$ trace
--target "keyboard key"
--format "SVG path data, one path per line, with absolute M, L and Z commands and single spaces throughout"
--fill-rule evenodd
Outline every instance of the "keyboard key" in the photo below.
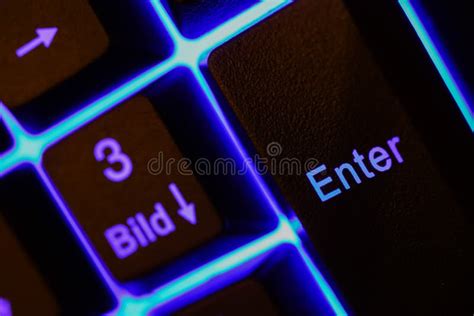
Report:
M 385 76 L 342 1 L 326 0 L 319 1 L 301 0 L 294 3 L 215 51 L 209 58 L 209 70 L 234 113 L 260 153 L 266 158 L 281 161 L 295 158 L 302 167 L 306 161 L 318 161 L 309 169 L 311 173 L 290 173 L 283 168 L 274 173 L 276 182 L 289 204 L 289 208 L 296 212 L 322 260 L 354 313 L 364 315 L 378 315 L 425 314 L 468 314 L 474 309 L 469 294 L 473 278 L 472 230 L 467 219 L 472 208 L 464 203 L 464 190 L 453 190 L 446 174 L 455 174 L 460 183 L 469 183 L 474 175 L 469 160 L 473 160 L 472 142 L 454 137 L 437 138 L 434 144 L 425 143 L 424 133 L 432 138 L 440 127 L 455 136 L 458 129 L 449 119 L 443 121 L 435 115 L 442 89 L 429 89 L 430 85 L 422 84 L 425 73 L 416 73 L 405 59 L 399 61 L 399 71 L 405 74 L 396 83 L 413 93 L 394 95 L 392 83 Z M 267 145 L 277 142 L 277 151 L 267 151 Z M 440 119 L 432 131 L 427 121 Z M 397 58 L 398 50 L 383 56 Z M 411 116 L 416 107 L 423 115 Z M 405 51 L 410 48 L 402 45 L 398 49 Z M 471 146 L 454 146 L 464 142 Z M 242 89 L 242 82 L 251 83 Z M 372 30 L 381 26 L 370 25 Z
M 0 179 L 0 188 L 2 204 L 0 206 L 0 216 L 4 217 L 17 238 L 21 243 L 29 257 L 48 284 L 56 299 L 61 307 L 61 315 L 98 315 L 111 310 L 116 306 L 117 302 L 98 270 L 86 253 L 77 236 L 51 198 L 49 193 L 40 181 L 35 169 L 31 166 L 23 165 Z M 22 286 L 18 291 L 26 291 Z M 4 266 L 0 260 L 0 268 Z M 6 270 L 2 268 L 0 274 Z M 25 289 L 29 284 L 25 282 Z
M 0 41 L 0 98 L 8 107 L 15 107 L 29 101 L 69 77 L 73 75 L 104 53 L 108 45 L 108 39 L 106 34 L 94 13 L 86 1 L 82 0 L 74 0 L 66 2 L 59 0 L 9 0 L 0 2 L 0 10 L 1 14 L 0 27 L 4 31 Z
M 31 259 L 44 277 L 60 306 L 62 315 L 100 315 L 113 309 L 117 303 L 115 298 L 80 243 L 74 231 L 65 221 L 64 217 L 41 182 L 34 168 L 30 166 L 24 165 L 2 177 L 0 181 L 0 190 L 2 197 L 2 204 L 0 208 L 0 214 L 5 218 Z
M 80 1 L 96 19 L 106 33 L 107 44 L 104 51 L 91 62 L 83 67 L 76 73 L 66 78 L 43 93 L 23 104 L 12 109 L 17 119 L 32 133 L 39 133 L 55 124 L 59 121 L 63 120 L 122 84 L 138 76 L 169 57 L 173 50 L 172 42 L 163 25 L 160 21 L 150 1 L 118 0 L 114 1 L 102 0 L 74 0 L 74 2 Z M 81 50 L 73 46 L 74 56 L 84 56 L 88 50 L 102 43 L 93 36 L 89 36 L 85 39 L 92 42 L 81 43 Z M 70 46 L 75 45 L 69 38 L 76 34 L 81 34 L 93 26 L 85 28 L 77 27 L 77 32 L 62 33 L 59 28 L 49 50 L 53 49 L 61 34 L 66 37 L 66 43 Z M 53 63 L 68 65 L 72 59 L 68 56 L 57 56 Z M 73 3 L 65 5 L 61 0 L 50 3 L 60 7 L 55 12 L 66 6 L 65 13 L 74 8 Z M 79 19 L 79 26 L 86 18 L 78 17 L 73 19 L 68 19 L 68 25 L 72 24 Z
M 196 315 L 219 316 L 223 315 L 228 316 L 255 315 L 281 315 L 281 314 L 271 300 L 263 286 L 258 281 L 252 280 L 246 280 L 225 289 L 176 313 L 175 315 L 189 316 Z
M 24 250 L 0 214 L 0 247 L 2 255 L 0 262 L 0 316 L 45 315 L 59 315 L 59 307 L 53 295 Z
M 222 230 L 222 223 L 216 211 L 209 201 L 200 185 L 194 177 L 180 173 L 175 169 L 157 174 L 151 173 L 147 167 L 148 161 L 152 158 L 162 154 L 164 158 L 176 161 L 182 157 L 163 123 L 148 100 L 139 96 L 126 102 L 51 148 L 44 156 L 44 166 L 70 209 L 116 278 L 122 281 L 132 280 L 144 275 L 214 238 Z
M 197 0 L 162 0 L 168 3 L 173 19 L 184 36 L 191 38 L 196 38 L 217 27 L 221 24 L 247 9 L 258 2 L 257 0 L 219 0 L 215 1 Z

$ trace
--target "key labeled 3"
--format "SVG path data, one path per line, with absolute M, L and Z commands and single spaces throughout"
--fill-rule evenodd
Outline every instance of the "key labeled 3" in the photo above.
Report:
M 178 160 L 182 158 L 182 155 L 150 102 L 146 98 L 138 96 L 120 105 L 48 150 L 44 157 L 44 166 L 62 199 L 110 270 L 118 280 L 126 282 L 151 272 L 215 238 L 223 230 L 220 217 L 195 177 L 182 174 L 175 170 L 158 175 L 151 174 L 147 168 L 148 160 L 161 152 L 164 156 Z
M 111 165 L 115 164 L 119 164 L 119 169 L 117 170 L 111 167 L 109 167 L 104 170 L 104 174 L 106 178 L 113 182 L 119 182 L 123 181 L 129 177 L 133 170 L 133 166 L 129 157 L 124 153 L 123 153 L 120 145 L 115 139 L 111 138 L 106 138 L 97 143 L 94 149 L 94 155 L 97 161 L 100 162 L 106 160 Z M 105 153 L 109 149 L 110 154 Z

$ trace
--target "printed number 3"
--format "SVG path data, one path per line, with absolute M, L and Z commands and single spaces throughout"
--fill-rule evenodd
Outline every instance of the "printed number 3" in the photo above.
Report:
M 120 168 L 118 169 L 110 167 L 104 170 L 103 172 L 107 179 L 113 182 L 121 182 L 127 179 L 131 174 L 133 169 L 133 165 L 130 159 L 126 154 L 122 152 L 122 149 L 120 145 L 115 139 L 109 138 L 105 138 L 97 143 L 94 150 L 95 159 L 100 162 L 106 159 L 108 163 L 112 166 L 114 164 L 120 164 Z M 107 155 L 106 153 L 107 148 L 111 152 Z

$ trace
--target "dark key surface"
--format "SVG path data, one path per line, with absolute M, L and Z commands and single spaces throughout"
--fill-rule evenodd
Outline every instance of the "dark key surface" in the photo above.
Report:
M 49 192 L 43 185 L 33 166 L 23 165 L 0 179 L 0 194 L 2 203 L 0 207 L 0 216 L 3 216 L 35 266 L 47 282 L 50 288 L 61 307 L 61 315 L 98 315 L 114 309 L 118 303 L 112 293 L 83 248 L 74 231 L 65 220 L 64 216 L 50 196 Z M 0 268 L 3 263 L 0 259 Z M 47 312 L 40 315 L 49 315 Z
M 0 215 L 0 250 L 1 254 L 0 265 L 0 316 L 58 315 L 59 315 L 59 308 L 55 299 L 34 265 L 4 220 L 3 216 Z
M 0 38 L 0 98 L 8 107 L 14 107 L 24 103 L 39 95 L 60 82 L 73 75 L 104 53 L 108 45 L 108 38 L 94 13 L 86 0 L 72 0 L 67 2 L 59 0 L 8 0 L 0 2 L 0 27 L 3 31 Z M 30 48 L 20 49 L 29 43 L 33 44 Z M 41 33 L 41 42 L 37 39 Z
M 221 230 L 221 221 L 196 179 L 192 176 L 180 174 L 175 168 L 169 173 L 151 174 L 147 167 L 149 160 L 162 154 L 165 160 L 182 158 L 176 145 L 150 102 L 145 97 L 135 97 L 90 124 L 50 149 L 44 157 L 44 164 L 46 169 L 66 203 L 114 275 L 121 281 L 130 280 L 149 272 L 215 237 Z
M 282 314 L 271 300 L 265 289 L 258 281 L 252 280 L 246 280 L 231 286 L 178 312 L 174 315 L 190 316 L 195 315 L 217 316 L 266 315 L 264 316 L 278 315 Z
M 341 295 L 348 305 L 349 312 L 361 315 L 454 315 L 470 314 L 474 309 L 471 292 L 473 278 L 472 229 L 470 225 L 472 204 L 466 205 L 461 192 L 450 187 L 445 175 L 458 180 L 457 187 L 467 189 L 474 172 L 468 162 L 473 159 L 471 139 L 461 139 L 456 135 L 471 135 L 461 118 L 452 119 L 453 114 L 458 115 L 434 70 L 428 74 L 416 71 L 423 62 L 431 68 L 429 59 L 411 62 L 404 58 L 416 42 L 407 37 L 398 44 L 400 51 L 386 50 L 382 57 L 397 66 L 386 76 L 342 1 L 326 0 L 302 0 L 296 2 L 217 50 L 209 58 L 209 69 L 223 95 L 259 152 L 268 158 L 276 157 L 265 153 L 268 143 L 279 142 L 282 151 L 276 158 L 297 158 L 301 163 L 315 158 L 320 162 L 314 178 L 321 187 L 321 198 L 304 173 L 289 175 L 283 171 L 275 176 L 276 182 L 291 208 L 298 216 Z M 366 22 L 377 18 L 384 24 L 382 6 L 355 1 L 351 4 L 373 18 L 364 17 Z M 372 24 L 366 27 L 374 32 L 379 31 L 378 46 L 397 39 L 387 35 L 387 28 Z M 411 93 L 397 95 L 391 80 L 398 72 L 403 73 L 396 83 L 410 89 Z M 394 17 L 398 6 L 394 3 L 389 13 Z M 428 132 L 417 131 L 421 127 L 436 127 Z M 450 168 L 445 174 L 441 166 Z M 429 136 L 430 142 L 425 143 L 425 136 Z

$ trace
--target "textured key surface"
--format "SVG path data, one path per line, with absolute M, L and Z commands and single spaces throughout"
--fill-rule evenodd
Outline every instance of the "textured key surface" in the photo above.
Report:
M 228 316 L 253 315 L 281 315 L 281 313 L 271 300 L 263 286 L 258 281 L 252 280 L 247 280 L 231 286 L 215 294 L 176 313 L 176 315 L 189 316 L 196 315 L 219 316 L 223 315 Z
M 129 280 L 144 274 L 202 244 L 216 236 L 221 231 L 221 222 L 216 212 L 195 177 L 179 174 L 175 168 L 168 174 L 165 169 L 160 175 L 151 174 L 147 168 L 149 160 L 162 154 L 165 159 L 180 159 L 181 155 L 164 125 L 147 99 L 140 97 L 135 97 L 90 124 L 55 146 L 47 152 L 44 160 L 46 168 L 61 195 L 115 276 L 121 280 Z
M 108 43 L 107 36 L 86 0 L 74 0 L 65 2 L 60 0 L 9 0 L 0 2 L 0 27 L 3 31 L 0 37 L 0 98 L 8 107 L 14 107 L 32 99 L 77 72 L 103 53 L 107 47 Z M 40 36 L 36 33 L 39 28 L 57 28 L 56 34 L 46 31 L 43 35 L 43 41 L 33 43 Z M 19 57 L 17 53 L 22 46 L 26 48 Z M 28 48 L 29 43 L 34 44 Z
M 59 315 L 59 308 L 55 299 L 42 278 L 11 230 L 7 225 L 2 215 L 0 215 L 0 248 L 1 252 L 0 269 L 0 315 L 5 316 L 52 315 Z
M 351 16 L 341 1 L 327 0 L 300 0 L 215 51 L 209 61 L 210 72 L 259 152 L 264 154 L 268 143 L 278 142 L 282 149 L 280 157 L 296 158 L 303 162 L 314 158 L 327 168 L 316 175 L 318 182 L 331 176 L 332 182 L 322 188 L 325 194 L 339 189 L 341 193 L 323 202 L 305 175 L 276 175 L 276 181 L 291 207 L 300 218 L 318 253 L 348 304 L 350 310 L 362 315 L 381 315 L 459 313 L 471 313 L 473 306 L 468 294 L 472 281 L 473 248 L 470 229 L 468 208 L 463 208 L 457 198 L 457 193 L 448 186 L 423 138 L 417 130 L 404 106 L 425 108 L 423 122 L 440 120 L 435 114 L 437 105 L 433 91 L 419 84 L 417 94 L 428 94 L 423 103 L 402 104 L 364 41 Z M 454 137 L 444 141 L 433 137 L 437 132 L 430 132 L 438 152 L 451 148 L 456 149 L 443 155 L 452 157 L 451 173 L 463 174 L 457 178 L 468 182 L 473 170 L 462 157 L 472 157 L 472 147 L 450 146 L 462 142 Z M 397 60 L 395 55 L 395 62 L 406 74 L 398 82 L 417 87 L 423 75 L 412 73 L 405 60 Z M 335 169 L 350 163 L 361 183 L 357 183 L 348 166 L 342 173 L 350 188 L 346 190 Z M 390 167 L 369 162 L 385 151 L 390 155 Z M 355 163 L 353 149 L 365 157 L 367 174 Z M 388 141 L 397 140 L 398 157 Z M 446 119 L 446 129 L 454 134 L 456 127 L 447 127 L 451 120 Z M 379 12 L 368 4 L 365 12 Z M 455 111 L 450 103 L 445 108 Z

